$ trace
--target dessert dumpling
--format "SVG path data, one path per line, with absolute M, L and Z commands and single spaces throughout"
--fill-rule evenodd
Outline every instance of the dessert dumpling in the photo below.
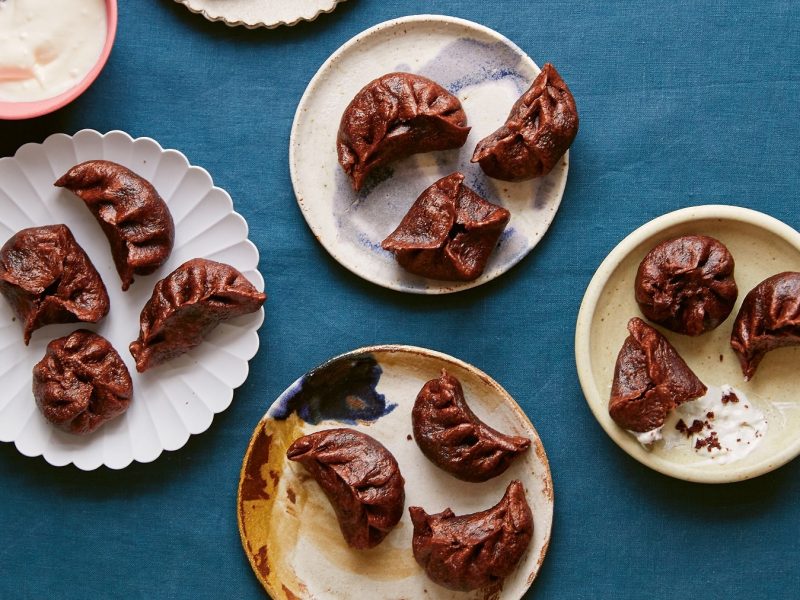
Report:
M 703 396 L 707 388 L 687 365 L 674 348 L 659 332 L 638 318 L 631 318 L 628 324 L 629 335 L 624 342 L 617 358 L 609 403 L 609 414 L 620 427 L 638 433 L 651 431 L 662 426 L 669 412 L 681 404 Z
M 78 330 L 69 335 L 53 340 L 48 344 L 45 356 L 33 369 L 33 393 L 37 405 L 47 420 L 60 429 L 75 434 L 87 434 L 95 430 L 104 423 L 120 415 L 128 409 L 133 393 L 131 376 L 118 353 L 104 337 L 86 330 Z
M 509 211 L 485 200 L 463 183 L 464 175 L 456 172 L 439 180 L 423 191 L 395 230 L 382 243 L 382 247 L 394 254 L 398 263 L 409 272 L 433 279 L 469 281 L 476 279 L 482 274 L 489 258 L 510 218 Z
M 748 293 L 744 300 L 734 323 L 731 339 L 731 346 L 739 358 L 746 381 L 751 379 L 765 354 L 775 348 L 800 345 L 800 272 L 783 272 L 768 278 L 760 283 Z
M 485 511 L 458 516 L 449 508 L 438 514 L 429 515 L 421 507 L 410 507 L 409 511 L 414 529 L 412 543 L 414 557 L 432 581 L 453 590 L 468 591 L 497 583 L 512 573 L 525 553 L 533 536 L 533 516 L 520 480 L 513 480 L 508 486 L 503 497 L 497 505 Z
M 401 519 L 405 500 L 404 481 L 395 458 L 383 445 L 370 436 L 352 429 L 340 428 L 315 432 L 295 440 L 287 450 L 287 456 L 290 460 L 299 462 L 318 483 L 330 502 L 336 514 L 342 534 L 348 545 L 357 549 L 367 549 L 378 545 Z
M 415 154 L 461 147 L 465 143 L 470 130 L 460 101 L 437 83 L 422 76 L 409 73 L 396 72 L 387 74 L 369 83 L 359 91 L 344 111 L 337 136 L 338 160 L 347 175 L 351 178 L 354 189 L 359 191 L 372 170 L 389 162 Z
M 96 323 L 108 313 L 110 304 L 108 294 L 101 278 L 85 251 L 81 248 L 66 225 L 60 224 L 24 229 L 12 236 L 0 249 L 0 292 L 9 302 L 24 328 L 24 341 L 27 346 L 33 331 L 43 326 L 56 323 L 83 322 Z
M 547 175 L 569 148 L 577 133 L 579 120 L 574 99 L 568 87 L 551 63 L 546 63 L 531 86 L 514 104 L 504 125 L 478 143 L 471 162 L 477 162 L 488 176 L 506 181 L 519 181 Z
M 174 241 L 174 225 L 169 209 L 152 184 L 124 166 L 106 160 L 93 160 L 76 165 L 55 182 L 56 186 L 67 188 L 81 198 L 98 221 L 110 244 L 113 258 L 122 283 L 122 289 L 127 290 L 137 275 L 150 275 L 167 260 L 172 250 Z
M 201 344 L 204 337 L 222 321 L 257 311 L 265 301 L 266 295 L 258 290 L 237 270 L 229 265 L 201 258 L 188 260 L 155 285 L 152 295 L 142 310 L 140 317 L 140 333 L 138 339 L 130 344 L 130 351 L 136 361 L 137 371 L 142 372 L 161 364 Z
M 502 434 L 480 420 L 467 405 L 460 381 L 443 370 L 440 377 L 427 382 L 418 394 L 412 412 L 412 420 L 414 439 L 425 456 L 442 469 L 462 480 L 474 482 L 482 482 L 501 474 L 509 467 L 514 458 L 529 448 L 531 443 L 528 438 Z
M 714 329 L 724 321 L 732 311 L 738 295 L 737 285 L 734 279 L 734 259 L 724 244 L 711 237 L 699 235 L 687 235 L 660 243 L 647 254 L 640 264 L 635 281 L 635 296 L 642 313 L 649 319 L 675 332 L 695 336 Z

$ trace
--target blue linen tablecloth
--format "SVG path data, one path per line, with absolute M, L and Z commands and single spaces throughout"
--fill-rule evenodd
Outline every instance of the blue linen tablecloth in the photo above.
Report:
M 553 543 L 529 598 L 800 598 L 800 460 L 750 482 L 720 486 L 688 484 L 652 472 L 623 453 L 592 419 L 579 387 L 573 359 L 574 322 L 583 292 L 599 262 L 630 230 L 662 213 L 693 204 L 732 203 L 764 211 L 796 227 L 800 226 L 800 3 L 788 0 L 752 3 L 717 0 L 496 2 L 350 0 L 315 22 L 271 31 L 236 29 L 209 22 L 169 0 L 121 0 L 117 42 L 106 69 L 85 96 L 56 114 L 26 122 L 0 122 L 0 156 L 11 155 L 25 142 L 39 142 L 53 132 L 121 129 L 183 151 L 192 163 L 206 167 L 249 222 L 270 297 L 251 376 L 208 431 L 150 464 L 86 473 L 21 456 L 11 444 L 0 444 L 0 598 L 261 598 L 264 594 L 242 552 L 236 525 L 235 498 L 241 460 L 253 427 L 275 397 L 295 378 L 335 354 L 364 345 L 394 342 L 425 346 L 457 356 L 490 373 L 517 399 L 538 429 L 550 459 L 556 497 Z M 292 116 L 307 83 L 324 60 L 349 37 L 383 20 L 414 13 L 446 13 L 480 22 L 510 37 L 540 64 L 553 61 L 571 87 L 580 110 L 581 128 L 572 150 L 568 185 L 553 226 L 535 251 L 503 277 L 477 289 L 445 297 L 420 297 L 387 291 L 359 279 L 334 262 L 314 238 L 298 210 L 290 184 L 287 151 Z

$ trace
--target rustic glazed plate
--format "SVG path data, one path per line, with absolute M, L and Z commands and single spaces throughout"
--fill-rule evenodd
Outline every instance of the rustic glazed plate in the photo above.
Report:
M 623 240 L 601 264 L 588 287 L 578 317 L 575 342 L 577 367 L 582 388 L 590 408 L 605 431 L 623 450 L 645 465 L 669 476 L 695 482 L 724 483 L 748 479 L 773 470 L 800 455 L 800 400 L 797 395 L 800 348 L 784 348 L 768 353 L 751 382 L 744 381 L 738 360 L 729 343 L 733 322 L 745 295 L 762 280 L 781 271 L 800 271 L 800 232 L 763 213 L 735 206 L 709 205 L 687 208 L 664 215 L 642 226 Z M 640 262 L 652 247 L 664 240 L 688 234 L 702 234 L 717 238 L 727 246 L 736 261 L 735 276 L 740 294 L 731 316 L 715 330 L 694 338 L 660 329 L 706 386 L 730 385 L 744 392 L 749 401 L 767 417 L 767 431 L 751 453 L 739 460 L 725 463 L 715 463 L 689 446 L 668 448 L 657 443 L 649 451 L 613 422 L 608 413 L 608 403 L 617 354 L 627 336 L 626 324 L 632 316 L 642 317 L 634 298 L 634 279 Z
M 243 546 L 257 577 L 274 600 L 354 598 L 388 599 L 520 599 L 534 580 L 548 548 L 553 514 L 552 481 L 544 448 L 532 424 L 509 394 L 486 374 L 455 358 L 429 350 L 406 346 L 377 346 L 359 349 L 334 358 L 297 380 L 275 401 L 256 428 L 244 458 L 238 493 L 238 520 Z M 534 517 L 534 537 L 517 570 L 500 587 L 467 593 L 450 591 L 431 582 L 414 560 L 411 548 L 412 527 L 406 507 L 417 505 L 435 513 L 450 507 L 458 514 L 483 510 L 497 504 L 511 479 L 522 480 Z M 286 450 L 293 440 L 310 432 L 342 426 L 352 427 L 375 437 L 395 455 L 405 480 L 406 506 L 402 520 L 379 546 L 367 551 L 352 550 L 344 543 L 334 513 L 323 492 L 299 465 L 285 459 Z M 413 440 L 410 414 L 416 396 L 426 381 L 439 376 L 443 367 L 462 382 L 467 401 L 478 416 L 502 432 L 529 437 L 533 442 L 531 450 L 523 455 L 500 477 L 478 484 L 460 481 L 428 462 Z M 321 384 L 325 390 L 325 396 L 312 392 Z
M 259 254 L 248 238 L 247 223 L 235 210 L 226 191 L 214 186 L 210 175 L 202 168 L 190 165 L 185 155 L 175 150 L 165 150 L 151 138 L 133 138 L 120 130 L 103 134 L 85 129 L 72 136 L 56 133 L 40 144 L 26 144 L 12 157 L 0 158 L 0 245 L 21 228 L 60 223 L 68 225 L 104 280 L 112 304 L 108 316 L 96 325 L 79 324 L 106 337 L 119 352 L 133 377 L 134 397 L 128 412 L 87 436 L 74 436 L 52 427 L 36 408 L 31 387 L 31 369 L 44 355 L 47 342 L 80 328 L 78 324 L 52 325 L 34 331 L 29 347 L 23 344 L 21 327 L 5 299 L 0 302 L 0 379 L 5 391 L 0 397 L 0 441 L 13 442 L 22 454 L 42 457 L 55 467 L 72 463 L 87 471 L 103 465 L 119 470 L 134 461 L 151 462 L 165 450 L 175 450 L 187 443 L 189 436 L 207 430 L 214 416 L 229 406 L 235 388 L 243 383 L 248 373 L 248 361 L 256 353 L 259 343 L 257 331 L 264 318 L 263 310 L 222 324 L 210 334 L 205 343 L 171 362 L 139 374 L 127 347 L 138 335 L 140 311 L 151 295 L 155 283 L 190 258 L 203 257 L 231 264 L 238 269 L 261 291 L 265 284 L 257 268 Z M 129 290 L 123 293 L 105 235 L 82 201 L 66 190 L 54 187 L 53 182 L 75 164 L 92 159 L 107 159 L 128 167 L 152 183 L 169 206 L 176 228 L 174 249 L 167 263 L 149 277 L 138 277 Z
M 291 132 L 289 162 L 294 189 L 301 211 L 316 238 L 337 261 L 354 273 L 378 285 L 405 292 L 431 294 L 455 292 L 482 284 L 506 272 L 536 246 L 550 225 L 561 202 L 568 171 L 568 153 L 546 177 L 513 184 L 489 178 L 470 159 L 477 142 L 503 124 L 514 102 L 529 86 L 539 72 L 537 65 L 515 44 L 497 32 L 470 21 L 437 15 L 416 15 L 385 22 L 363 32 L 344 44 L 324 63 L 309 84 L 299 104 Z M 412 72 L 433 79 L 460 99 L 472 128 L 466 143 L 461 149 L 416 155 L 390 164 L 379 174 L 373 174 L 361 192 L 354 192 L 337 159 L 336 138 L 341 115 L 356 93 L 371 80 L 392 71 Z M 392 254 L 380 248 L 381 241 L 393 231 L 421 192 L 442 177 L 459 170 L 465 174 L 465 183 L 489 201 L 507 207 L 513 215 L 482 275 L 472 282 L 445 282 L 414 276 L 398 266 Z
M 202 15 L 210 21 L 221 21 L 230 26 L 243 26 L 251 29 L 262 27 L 272 29 L 282 25 L 292 26 L 302 21 L 314 21 L 320 14 L 332 12 L 338 4 L 345 0 L 214 0 L 175 0 L 179 3 L 184 5 L 191 11 Z

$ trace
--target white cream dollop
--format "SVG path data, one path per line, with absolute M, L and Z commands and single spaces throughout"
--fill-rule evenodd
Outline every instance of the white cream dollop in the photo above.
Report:
M 22 102 L 42 100 L 56 96 L 77 85 L 93 68 L 102 52 L 107 34 L 107 16 L 105 0 L 0 0 L 0 101 Z

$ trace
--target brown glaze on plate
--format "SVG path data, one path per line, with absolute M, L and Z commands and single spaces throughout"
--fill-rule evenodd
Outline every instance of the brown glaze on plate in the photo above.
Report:
M 405 346 L 376 346 L 357 350 L 333 359 L 305 375 L 278 398 L 256 428 L 243 462 L 238 499 L 238 520 L 244 549 L 259 580 L 275 600 L 295 598 L 310 599 L 354 598 L 366 588 L 375 600 L 406 598 L 519 600 L 534 580 L 549 544 L 553 502 L 552 483 L 545 453 L 534 427 L 509 395 L 487 375 L 454 358 L 425 349 Z M 355 428 L 375 438 L 394 455 L 406 480 L 407 505 L 422 506 L 433 514 L 449 507 L 457 514 L 477 513 L 495 505 L 512 479 L 521 480 L 534 514 L 534 537 L 519 566 L 502 583 L 466 593 L 449 590 L 430 581 L 414 558 L 411 547 L 412 525 L 408 512 L 379 545 L 366 551 L 347 547 L 328 499 L 302 467 L 285 459 L 286 450 L 296 438 L 316 431 L 339 427 Z M 458 481 L 429 462 L 407 436 L 411 433 L 411 409 L 414 397 L 425 382 L 439 375 L 442 368 L 458 377 L 470 399 L 472 409 L 482 419 L 501 430 L 530 439 L 532 447 L 503 474 L 489 482 L 478 484 Z M 329 397 L 321 398 L 317 389 L 330 389 Z

